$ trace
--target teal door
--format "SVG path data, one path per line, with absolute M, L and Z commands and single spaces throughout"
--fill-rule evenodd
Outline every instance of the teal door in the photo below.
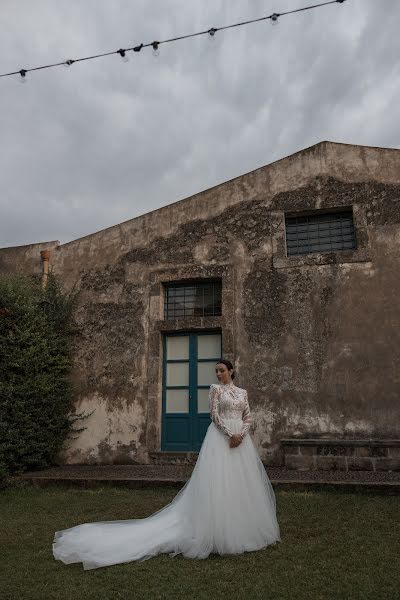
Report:
M 215 372 L 215 362 L 221 359 L 221 333 L 213 331 L 197 333 L 191 332 L 182 332 L 165 335 L 163 341 L 163 383 L 162 406 L 162 442 L 161 449 L 167 451 L 199 451 L 205 434 L 210 423 L 208 400 L 209 386 L 213 383 L 217 383 Z

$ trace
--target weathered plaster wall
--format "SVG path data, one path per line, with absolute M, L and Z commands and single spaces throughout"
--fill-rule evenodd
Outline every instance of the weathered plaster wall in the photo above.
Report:
M 40 253 L 41 250 L 48 250 L 52 251 L 59 247 L 59 241 L 49 241 L 16 247 L 0 248 L 0 273 L 15 272 L 22 272 L 32 274 L 42 274 L 42 269 Z
M 352 253 L 339 252 L 323 255 L 323 265 L 312 258 L 295 259 L 295 267 L 273 268 L 270 246 L 266 256 L 257 256 L 243 284 L 244 291 L 242 308 L 239 312 L 244 322 L 240 349 L 248 362 L 243 372 L 253 376 L 258 383 L 246 382 L 248 389 L 253 388 L 253 402 L 256 407 L 256 439 L 271 452 L 278 449 L 279 439 L 291 434 L 311 438 L 327 435 L 340 437 L 385 438 L 400 437 L 399 374 L 400 311 L 397 299 L 400 289 L 398 276 L 400 252 L 400 186 L 372 182 L 360 184 L 347 183 L 328 177 L 319 177 L 308 186 L 274 197 L 273 210 L 300 210 L 331 205 L 344 206 L 355 204 L 366 217 L 365 228 L 359 228 L 360 261 L 348 262 Z M 262 410 L 265 403 L 269 411 Z
M 68 290 L 76 282 L 82 291 L 76 317 L 82 332 L 76 339 L 74 377 L 77 410 L 96 410 L 84 424 L 89 428 L 67 446 L 64 459 L 69 462 L 147 462 L 149 452 L 159 449 L 161 390 L 161 333 L 179 326 L 162 320 L 162 281 L 215 275 L 223 277 L 223 318 L 189 319 L 179 325 L 184 328 L 221 327 L 226 357 L 235 359 L 239 385 L 248 388 L 254 421 L 253 434 L 263 458 L 269 462 L 280 461 L 280 438 L 292 435 L 353 437 L 399 437 L 400 411 L 398 404 L 400 313 L 396 299 L 400 291 L 397 275 L 400 256 L 400 151 L 323 143 L 190 198 L 81 239 L 54 248 L 50 263 Z M 359 250 L 301 257 L 284 257 L 284 212 L 354 205 Z M 41 245 L 37 247 L 37 263 L 32 262 L 34 245 L 29 246 L 29 260 L 22 261 L 23 249 L 0 249 L 0 270 L 12 270 L 14 252 L 16 268 L 27 272 L 40 271 Z

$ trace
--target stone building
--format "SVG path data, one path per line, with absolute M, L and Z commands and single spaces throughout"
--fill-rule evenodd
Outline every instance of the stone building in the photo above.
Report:
M 294 467 L 400 469 L 400 304 L 400 150 L 322 142 L 290 156 L 163 208 L 64 244 L 54 241 L 0 249 L 0 272 L 42 273 L 41 251 L 49 251 L 50 267 L 69 290 L 75 283 L 81 291 L 76 317 L 81 330 L 74 356 L 75 409 L 94 413 L 83 424 L 88 428 L 66 446 L 62 459 L 69 464 L 146 463 L 195 458 L 209 423 L 207 389 L 215 379 L 215 361 L 222 356 L 235 362 L 237 386 L 247 388 L 253 420 L 252 437 L 265 464 Z

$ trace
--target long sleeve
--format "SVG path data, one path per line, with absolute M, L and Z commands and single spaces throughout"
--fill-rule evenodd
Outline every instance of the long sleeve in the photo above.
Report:
M 210 416 L 212 421 L 217 428 L 225 435 L 229 438 L 233 435 L 232 431 L 227 427 L 223 423 L 219 414 L 218 409 L 218 388 L 215 384 L 211 384 L 209 392 L 209 398 Z
M 250 412 L 250 407 L 249 407 L 247 391 L 246 390 L 245 397 L 246 405 L 243 411 L 242 415 L 243 425 L 240 434 L 242 438 L 243 439 L 248 432 L 252 423 L 252 420 Z

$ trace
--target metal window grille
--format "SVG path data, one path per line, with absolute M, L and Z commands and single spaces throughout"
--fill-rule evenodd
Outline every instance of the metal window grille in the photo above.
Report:
M 222 285 L 221 281 L 208 281 L 206 282 L 190 282 L 165 284 L 164 303 L 164 319 L 171 320 L 188 317 L 194 317 L 217 316 L 221 315 L 222 299 Z
M 356 249 L 356 242 L 355 231 L 351 209 L 339 211 L 309 214 L 310 215 L 288 216 L 285 218 L 286 232 L 286 241 L 287 255 L 298 255 L 316 252 L 328 252 L 352 249 Z

